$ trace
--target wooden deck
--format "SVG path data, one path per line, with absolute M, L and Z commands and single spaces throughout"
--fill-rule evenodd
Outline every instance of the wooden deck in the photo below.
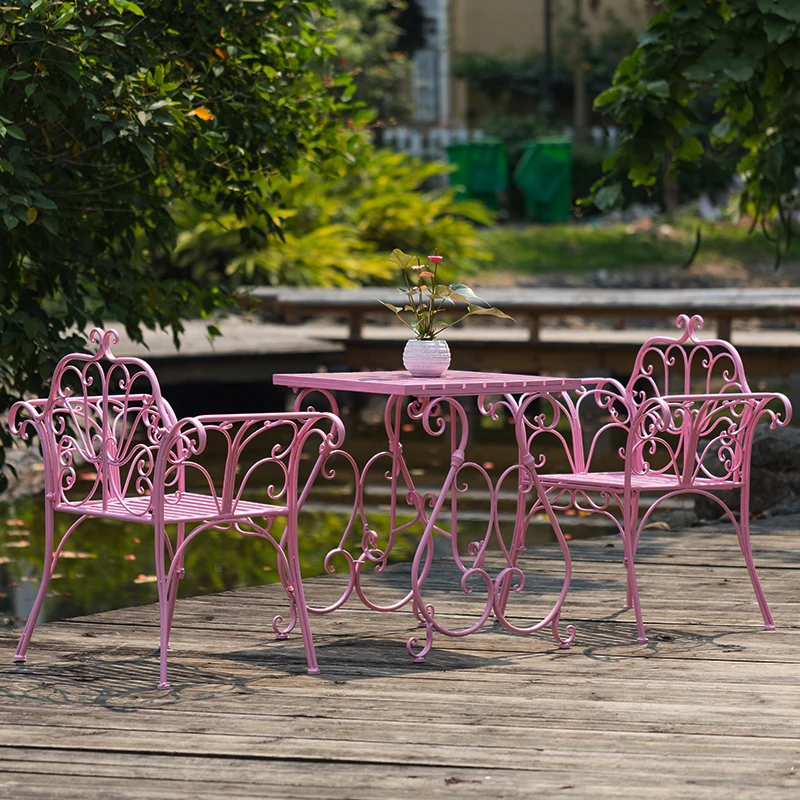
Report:
M 578 626 L 578 639 L 571 651 L 559 651 L 545 632 L 524 639 L 493 628 L 462 640 L 438 638 L 426 664 L 411 664 L 403 645 L 413 628 L 408 612 L 377 615 L 352 604 L 334 615 L 314 620 L 322 676 L 308 677 L 299 636 L 277 643 L 269 634 L 268 619 L 284 607 L 274 586 L 178 601 L 171 666 L 172 693 L 156 691 L 156 610 L 149 606 L 49 624 L 36 631 L 26 666 L 10 664 L 16 632 L 1 635 L 0 798 L 409 798 L 597 797 L 602 798 L 786 798 L 800 796 L 800 516 L 755 522 L 755 555 L 779 629 L 768 634 L 759 628 L 759 614 L 733 534 L 721 523 L 682 531 L 648 530 L 640 548 L 640 584 L 650 643 L 636 644 L 632 614 L 620 610 L 625 585 L 619 542 L 611 536 L 572 542 L 576 573 L 563 616 Z M 431 598 L 439 612 L 461 619 L 474 602 L 454 590 L 443 594 L 435 580 Z M 377 596 L 394 597 L 408 575 L 401 565 L 374 583 Z M 307 582 L 312 598 L 331 594 L 335 577 Z

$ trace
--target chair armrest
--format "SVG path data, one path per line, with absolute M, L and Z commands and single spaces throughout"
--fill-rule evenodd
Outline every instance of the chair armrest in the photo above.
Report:
M 661 398 L 669 404 L 704 403 L 718 403 L 725 405 L 744 403 L 752 401 L 760 407 L 756 409 L 758 418 L 765 414 L 770 416 L 770 427 L 785 427 L 792 418 L 792 406 L 787 397 L 781 393 L 767 392 L 722 392 L 718 393 L 672 395 L 665 395 Z M 771 401 L 779 401 L 783 406 L 783 417 L 780 411 L 776 411 L 767 407 Z
M 38 427 L 41 423 L 42 417 L 42 411 L 48 400 L 40 398 L 18 401 L 14 403 L 9 411 L 8 422 L 10 432 L 14 435 L 18 436 L 24 440 L 28 439 L 27 427 L 33 424 L 39 434 Z M 17 419 L 18 415 L 26 411 L 30 418 L 25 418 Z
M 8 421 L 9 430 L 11 434 L 17 436 L 28 444 L 30 437 L 29 427 L 33 427 L 39 439 L 46 475 L 56 468 L 55 463 L 56 455 L 51 446 L 51 437 L 47 436 L 46 425 L 46 418 L 43 412 L 47 404 L 47 399 L 39 398 L 15 402 L 9 410 Z
M 724 452 L 731 458 L 721 459 L 728 479 L 737 479 L 737 471 L 749 455 L 755 428 L 762 416 L 768 416 L 770 428 L 785 427 L 791 417 L 791 405 L 785 396 L 778 393 L 756 392 L 721 392 L 715 393 L 666 395 L 648 398 L 637 408 L 628 435 L 625 450 L 626 483 L 632 474 L 650 470 L 651 459 L 658 450 L 669 455 L 667 469 L 675 474 L 689 486 L 698 476 L 713 477 L 706 467 L 706 457 L 715 452 Z M 769 403 L 776 400 L 782 403 L 784 412 L 769 407 Z
M 304 428 L 313 427 L 312 423 L 327 421 L 332 425 L 327 438 L 322 441 L 322 446 L 329 450 L 337 448 L 343 444 L 345 436 L 345 427 L 339 416 L 331 412 L 319 411 L 293 411 L 291 412 L 266 412 L 254 414 L 212 415 L 200 415 L 189 419 L 204 425 L 210 425 L 268 422 L 284 422 L 295 421 L 305 423 Z M 177 422 L 178 426 L 183 420 Z
M 183 418 L 171 427 L 160 444 L 153 484 L 153 493 L 161 498 L 174 486 L 181 492 L 184 471 L 189 468 L 200 474 L 208 492 L 217 499 L 218 507 L 223 514 L 235 509 L 251 477 L 260 467 L 270 464 L 279 470 L 280 484 L 264 486 L 275 501 L 287 492 L 296 493 L 300 456 L 305 442 L 312 436 L 320 437 L 319 458 L 324 459 L 344 442 L 344 426 L 340 418 L 329 412 L 305 411 L 301 412 L 273 412 L 254 414 L 214 414 Z M 222 436 L 227 450 L 220 486 L 216 484 L 209 470 L 194 458 L 205 450 L 209 434 Z M 277 439 L 267 454 L 239 467 L 245 449 L 255 440 L 267 432 L 281 427 L 291 429 L 290 441 L 286 445 Z

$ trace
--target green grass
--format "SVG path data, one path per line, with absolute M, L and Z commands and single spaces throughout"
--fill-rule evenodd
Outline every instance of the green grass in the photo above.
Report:
M 698 224 L 702 230 L 702 244 L 696 262 L 733 261 L 745 265 L 761 262 L 769 263 L 775 259 L 775 248 L 759 231 L 749 235 L 747 230 L 728 223 L 708 224 L 689 218 L 669 222 L 656 220 L 649 229 L 643 230 L 634 225 L 622 224 L 595 226 L 588 224 L 533 225 L 526 228 L 498 227 L 481 231 L 480 237 L 495 259 L 491 269 L 525 273 L 548 272 L 574 272 L 685 264 L 693 250 Z M 785 259 L 800 259 L 800 245 L 793 245 Z M 659 230 L 664 223 L 670 226 L 672 232 Z

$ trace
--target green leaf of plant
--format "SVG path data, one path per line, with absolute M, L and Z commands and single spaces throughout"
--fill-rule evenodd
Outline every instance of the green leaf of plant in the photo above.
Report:
M 792 22 L 800 22 L 800 5 L 794 0 L 757 0 L 758 9 L 765 14 L 771 13 L 781 17 Z
M 108 31 L 104 31 L 100 33 L 100 36 L 108 40 L 121 47 L 126 47 L 127 45 L 126 41 L 121 35 L 114 32 Z
M 511 320 L 517 322 L 514 318 L 495 307 L 485 307 L 474 305 L 468 305 L 468 313 L 479 315 L 488 315 Z
M 138 140 L 136 143 L 137 147 L 142 154 L 148 161 L 152 160 L 154 156 L 154 152 L 152 147 L 147 141 L 143 140 Z
M 676 159 L 682 161 L 696 161 L 700 159 L 704 152 L 701 142 L 695 137 L 687 137 L 682 143 L 680 147 L 673 154 Z
M 662 80 L 651 81 L 646 83 L 646 86 L 648 93 L 657 97 L 664 99 L 670 97 L 670 87 L 668 82 L 662 79 Z
M 642 163 L 635 164 L 629 169 L 628 176 L 634 186 L 646 186 L 655 184 L 656 178 L 657 166 L 655 162 L 651 161 Z
M 15 215 L 11 214 L 3 214 L 3 220 L 7 229 L 10 231 L 17 227 L 19 223 L 19 219 Z
M 747 59 L 737 59 L 723 70 L 724 74 L 736 82 L 745 82 L 751 79 L 754 73 L 754 64 Z
M 618 203 L 622 196 L 622 187 L 619 182 L 603 187 L 596 192 L 594 196 L 594 204 L 601 210 L 607 210 L 612 208 Z
M 44 225 L 45 229 L 53 235 L 57 235 L 59 231 L 59 226 L 57 218 L 50 214 L 43 214 L 41 217 L 42 224 Z
M 486 308 L 491 308 L 490 304 L 478 296 L 471 288 L 464 284 L 460 283 L 454 283 L 450 285 L 450 295 L 451 299 L 459 300 L 468 304 L 474 304 Z
M 623 77 L 627 77 L 632 75 L 636 69 L 638 64 L 637 60 L 631 55 L 624 57 L 617 67 L 617 76 Z
M 618 87 L 611 87 L 597 96 L 594 102 L 594 108 L 599 109 L 613 104 L 620 100 L 623 95 L 622 89 Z
M 783 44 L 780 48 L 779 54 L 781 59 L 786 66 L 791 69 L 800 69 L 800 45 L 795 41 L 791 41 Z
M 713 126 L 711 132 L 713 136 L 723 140 L 728 136 L 731 128 L 731 121 L 725 117 Z
M 143 10 L 136 4 L 127 0 L 119 0 L 116 4 L 118 7 L 131 12 L 132 13 L 137 16 L 143 17 L 145 16 Z
M 33 191 L 32 195 L 35 205 L 41 210 L 57 210 L 58 207 L 55 202 L 46 197 L 39 191 Z
M 752 102 L 748 99 L 747 99 L 742 107 L 740 108 L 733 107 L 729 108 L 728 114 L 734 122 L 741 126 L 745 125 L 753 119 L 754 113 L 754 107 Z
M 782 44 L 797 35 L 797 27 L 786 23 L 786 21 L 772 17 L 767 17 L 764 22 L 764 29 L 767 35 L 767 40 L 772 43 Z
M 675 130 L 679 132 L 681 131 L 690 124 L 688 118 L 680 110 L 676 110 L 669 116 L 668 120 Z
M 417 260 L 416 256 L 409 255 L 396 248 L 390 253 L 389 260 L 395 263 L 403 269 L 407 268 L 413 264 L 415 265 Z

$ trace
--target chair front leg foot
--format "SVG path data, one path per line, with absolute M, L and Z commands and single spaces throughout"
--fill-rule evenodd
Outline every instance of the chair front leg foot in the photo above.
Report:
M 419 641 L 417 637 L 413 637 L 409 638 L 406 644 L 406 648 L 414 663 L 424 663 L 425 657 L 432 647 L 434 631 L 433 624 L 427 621 L 425 626 L 426 630 L 425 642 L 420 651 L 415 651 L 415 647 L 419 646 Z

